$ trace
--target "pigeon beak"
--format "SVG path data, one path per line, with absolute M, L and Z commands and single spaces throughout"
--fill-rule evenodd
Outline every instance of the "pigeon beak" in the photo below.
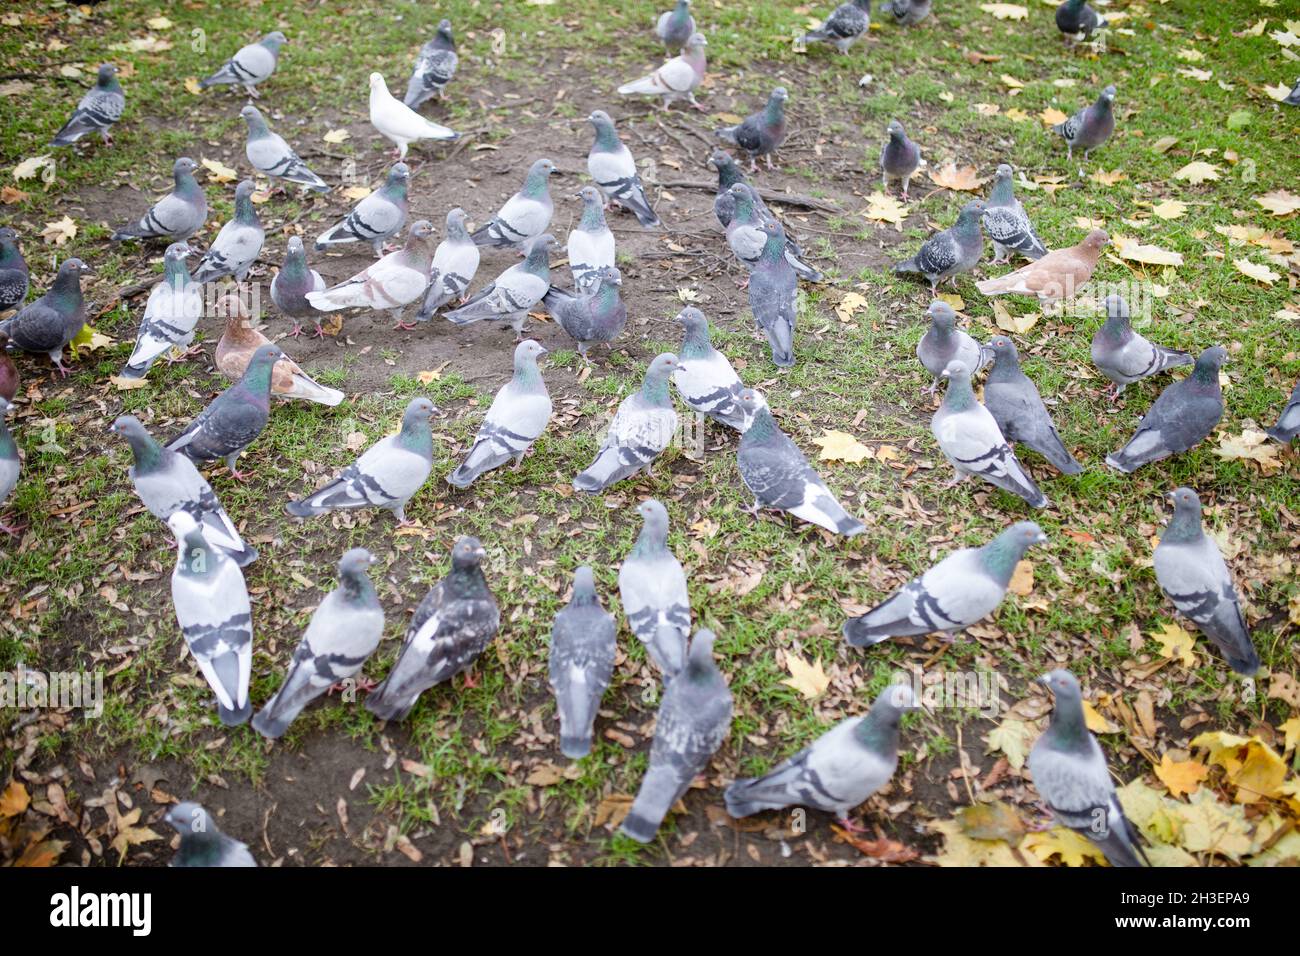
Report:
M 549 353 L 550 350 L 543 346 L 539 346 L 540 351 L 539 352 L 539 356 L 543 356 Z
M 1045 674 L 1035 679 L 1035 683 L 1039 684 L 1050 691 L 1050 679 L 1048 675 Z

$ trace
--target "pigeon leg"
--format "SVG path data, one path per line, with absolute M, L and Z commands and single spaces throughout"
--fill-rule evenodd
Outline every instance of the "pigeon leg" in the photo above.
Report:
M 472 689 L 477 687 L 478 683 L 472 677 L 468 671 L 463 672 L 464 681 L 463 689 Z
M 690 105 L 697 110 L 702 112 L 707 111 L 708 107 L 707 106 L 696 101 L 696 100 L 692 93 L 689 97 Z
M 16 538 L 21 537 L 27 526 L 26 524 L 15 524 L 11 525 L 6 523 L 0 519 L 0 531 L 12 537 Z
M 301 325 L 295 321 L 292 330 L 286 334 L 290 337 L 297 338 L 304 334 Z
M 908 193 L 911 175 L 903 177 L 902 197 L 906 200 L 908 197 Z
M 764 156 L 767 169 L 771 171 L 775 171 L 777 167 L 773 163 L 771 154 L 770 153 Z
M 351 687 L 346 680 L 330 685 L 325 694 L 329 696 L 336 692 L 343 693 L 349 690 L 356 689 L 369 693 L 380 685 L 375 681 L 362 675 L 351 679 Z
M 319 321 L 315 321 L 315 331 L 312 337 L 324 339 L 326 335 Z
M 952 479 L 943 485 L 944 489 L 952 488 L 956 486 L 971 477 L 966 473 L 958 471 Z
M 257 91 L 255 86 L 246 84 L 245 89 L 248 95 L 252 99 L 259 99 L 260 95 Z
M 65 377 L 70 374 L 70 370 L 63 364 L 61 355 L 56 356 L 51 356 L 52 362 L 60 374 L 60 378 Z
M 248 473 L 240 471 L 237 467 L 237 462 L 240 452 L 236 452 L 233 454 L 225 457 L 225 462 L 232 477 L 239 481 L 243 481 L 250 477 Z
M 939 378 L 935 377 L 930 386 L 923 390 L 923 394 L 929 395 L 933 395 L 936 393 L 939 381 Z
M 852 833 L 860 833 L 869 832 L 867 827 L 853 822 L 846 814 L 845 816 L 838 818 L 836 822 L 844 829 Z

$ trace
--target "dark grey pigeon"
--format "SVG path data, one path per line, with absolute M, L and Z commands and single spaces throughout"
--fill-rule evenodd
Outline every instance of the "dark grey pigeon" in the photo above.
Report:
M 1014 524 L 982 547 L 957 549 L 921 576 L 912 580 L 872 610 L 845 623 L 843 633 L 849 644 L 859 647 L 871 646 L 892 637 L 919 637 L 939 632 L 946 640 L 993 613 L 1003 600 L 1017 565 L 1030 545 L 1046 543 L 1047 539 L 1037 523 L 1026 521 Z
M 440 20 L 434 37 L 422 46 L 411 75 L 403 102 L 412 109 L 416 109 L 426 101 L 435 96 L 441 99 L 445 96 L 445 88 L 453 79 L 459 63 L 450 19 Z
M 773 363 L 780 367 L 791 367 L 796 363 L 793 348 L 797 314 L 797 276 L 786 257 L 786 245 L 781 229 L 772 221 L 766 221 L 761 228 L 767 240 L 762 253 L 752 270 L 748 287 L 748 293 L 751 311 L 758 326 L 767 338 Z
M 814 267 L 804 262 L 792 247 L 779 220 L 761 213 L 757 195 L 751 187 L 742 183 L 736 183 L 730 188 L 733 199 L 732 215 L 726 231 L 729 246 L 741 263 L 751 270 L 755 267 L 762 255 L 767 239 L 762 227 L 765 222 L 775 226 L 785 245 L 785 258 L 798 277 L 813 282 L 823 281 L 823 275 Z
M 674 8 L 661 14 L 657 22 L 655 32 L 663 43 L 669 55 L 675 55 L 683 49 L 687 42 L 696 31 L 695 21 L 690 12 L 691 0 L 677 0 Z
M 307 297 L 309 293 L 326 291 L 326 282 L 318 272 L 308 267 L 302 238 L 290 235 L 287 245 L 285 261 L 270 283 L 270 296 L 276 307 L 293 321 L 293 328 L 288 335 L 296 337 L 302 334 L 301 319 L 311 318 L 316 326 L 316 337 L 324 338 L 325 334 L 318 319 L 322 313 L 315 309 Z
M 604 111 L 596 110 L 587 117 L 595 131 L 595 139 L 589 152 L 587 164 L 589 173 L 607 199 L 628 209 L 635 215 L 642 226 L 649 227 L 658 226 L 660 221 L 647 196 L 633 157 L 627 146 L 622 143 L 612 120 Z
M 521 190 L 508 199 L 493 218 L 472 233 L 472 238 L 476 245 L 500 248 L 514 248 L 545 233 L 553 215 L 553 201 L 549 191 L 549 177 L 555 170 L 555 164 L 550 159 L 538 159 L 531 165 Z
M 241 114 L 246 121 L 247 129 L 246 156 L 251 165 L 269 177 L 304 186 L 313 191 L 326 194 L 330 188 L 319 176 L 314 173 L 281 136 L 270 130 L 263 116 L 257 108 L 250 104 L 243 107 Z
M 256 43 L 244 46 L 214 73 L 200 82 L 200 87 L 205 89 L 217 85 L 242 85 L 251 98 L 259 98 L 256 86 L 270 77 L 276 69 L 280 47 L 288 41 L 282 32 L 275 31 L 268 34 Z
M 930 282 L 932 294 L 943 281 L 952 279 L 955 288 L 955 277 L 974 268 L 983 256 L 983 238 L 981 228 L 981 219 L 986 203 L 973 199 L 962 208 L 955 226 L 939 232 L 927 239 L 915 256 L 894 266 L 894 273 L 920 273 Z
M 715 130 L 715 134 L 722 140 L 743 150 L 750 158 L 751 170 L 756 169 L 756 157 L 763 156 L 769 169 L 774 169 L 771 155 L 784 141 L 787 129 L 785 110 L 788 93 L 784 87 L 777 87 L 773 91 L 764 110 L 748 117 L 740 124 Z
M 593 570 L 588 566 L 581 566 L 575 573 L 571 600 L 555 617 L 552 628 L 549 664 L 549 681 L 556 699 L 560 725 L 560 751 L 571 760 L 588 756 L 592 747 L 593 726 L 601 700 L 610 682 L 617 650 L 615 618 L 602 607 L 596 591 Z
M 251 198 L 255 190 L 253 180 L 242 180 L 236 189 L 234 219 L 223 225 L 194 272 L 194 280 L 201 283 L 213 282 L 231 275 L 237 282 L 243 282 L 262 249 L 265 234 Z
M 1035 385 L 1023 372 L 1015 346 L 1007 336 L 998 335 L 991 339 L 989 345 L 993 361 L 984 389 L 984 403 L 1008 442 L 1021 444 L 1039 453 L 1064 475 L 1077 475 L 1083 470 L 1063 443 Z
M 29 268 L 17 244 L 17 232 L 9 227 L 0 227 L 0 313 L 19 306 L 26 300 L 30 277 Z
M 727 812 L 738 819 L 764 811 L 796 806 L 809 807 L 834 814 L 841 824 L 852 828 L 848 814 L 889 783 L 897 767 L 900 723 L 904 712 L 920 708 L 910 685 L 895 683 L 880 693 L 867 715 L 844 719 L 814 742 L 761 777 L 736 780 L 725 792 Z
M 930 14 L 932 6 L 931 0 L 887 0 L 880 8 L 881 14 L 891 17 L 894 22 L 902 26 L 912 26 L 922 21 Z
M 47 354 L 61 375 L 67 376 L 68 370 L 62 363 L 63 349 L 79 334 L 85 323 L 86 307 L 80 283 L 81 277 L 91 271 L 80 259 L 72 258 L 63 262 L 49 290 L 45 294 L 19 310 L 14 316 L 0 323 L 0 334 L 6 335 L 11 346 L 27 352 Z
M 838 6 L 820 26 L 802 36 L 801 40 L 805 43 L 823 42 L 834 45 L 840 53 L 847 54 L 854 43 L 867 34 L 870 23 L 870 0 L 849 0 Z
M 1287 444 L 1293 440 L 1300 432 L 1300 380 L 1296 382 L 1288 402 L 1279 416 L 1276 425 L 1266 430 L 1268 435 L 1280 443 Z
M 621 274 L 618 269 L 606 266 L 596 269 L 593 274 L 594 285 L 586 291 L 577 294 L 552 286 L 541 300 L 546 310 L 575 341 L 581 358 L 590 364 L 588 350 L 592 344 L 611 344 L 622 332 L 626 324 L 627 310 L 619 292 L 622 282 Z
M 702 628 L 693 636 L 685 667 L 666 689 L 657 716 L 647 771 L 630 811 L 620 829 L 621 833 L 641 843 L 649 843 L 672 806 L 684 795 L 697 775 L 701 773 L 729 734 L 732 711 L 732 696 L 713 659 L 714 632 Z
M 740 440 L 737 452 L 738 469 L 743 482 L 755 497 L 754 514 L 764 507 L 785 512 L 833 533 L 851 537 L 865 530 L 864 525 L 846 512 L 794 442 L 780 430 L 767 406 L 754 391 L 747 389 L 740 394 L 739 406 L 750 422 Z
M 1282 101 L 1285 105 L 1300 106 L 1300 79 L 1298 79 L 1290 92 Z
M 322 233 L 315 242 L 315 248 L 318 252 L 334 246 L 358 241 L 370 243 L 377 259 L 383 256 L 385 242 L 399 233 L 405 224 L 409 210 L 408 197 L 410 170 L 406 164 L 400 162 L 392 165 L 382 188 L 362 198 L 343 220 Z
M 16 443 L 5 421 L 5 417 L 11 407 L 10 399 L 0 396 L 0 507 L 7 501 L 17 484 L 21 469 L 21 462 Z M 0 531 L 15 536 L 19 533 L 19 529 L 0 522 Z
M 633 477 L 643 470 L 653 478 L 653 462 L 671 443 L 676 434 L 678 419 L 669 390 L 669 380 L 677 366 L 677 357 L 671 353 L 661 353 L 651 362 L 640 389 L 622 400 L 593 463 L 574 478 L 574 489 L 592 494 L 598 493 L 618 482 Z
M 367 572 L 377 559 L 363 548 L 354 548 L 344 554 L 338 564 L 338 587 L 325 596 L 313 613 L 308 626 L 292 657 L 285 680 L 273 696 L 252 719 L 253 729 L 272 740 L 281 737 L 304 707 L 331 687 L 354 678 L 382 639 L 385 615 Z
M 934 299 L 926 312 L 931 321 L 930 327 L 918 342 L 917 356 L 934 378 L 926 393 L 934 394 L 944 371 L 950 362 L 959 361 L 977 373 L 987 364 L 988 356 L 974 338 L 964 331 L 956 327 L 956 313 L 948 303 L 940 299 Z
M 418 606 L 410 623 L 396 662 L 387 677 L 367 698 L 365 708 L 381 719 L 395 721 L 406 717 L 423 691 L 451 678 L 470 667 L 496 636 L 500 621 L 498 605 L 487 585 L 480 565 L 486 551 L 475 537 L 460 537 L 451 552 L 451 570 L 445 578 L 432 587 Z
M 1027 259 L 1036 260 L 1046 255 L 1048 250 L 1037 235 L 1022 205 L 1014 194 L 1012 178 L 1013 170 L 1009 164 L 1000 164 L 997 169 L 994 185 L 982 215 L 982 227 L 994 244 L 995 256 L 992 263 L 1009 262 L 1013 251 L 1018 252 Z
M 757 190 L 752 187 L 740 166 L 730 154 L 720 149 L 714 149 L 707 162 L 718 172 L 718 183 L 714 203 L 715 216 L 724 229 L 729 225 L 734 212 L 735 201 L 730 188 L 737 183 L 750 186 L 758 217 L 772 220 L 776 219 Z M 787 246 L 798 255 L 803 254 L 795 240 L 787 236 Z
M 240 453 L 261 434 L 269 418 L 272 371 L 275 363 L 284 357 L 283 351 L 272 343 L 260 346 L 252 357 L 242 378 L 220 394 L 196 417 L 186 429 L 166 446 L 170 450 L 179 452 L 195 463 L 224 459 L 233 477 L 241 479 L 246 476 L 237 470 L 236 465 Z
M 257 863 L 246 845 L 223 833 L 203 807 L 194 802 L 183 802 L 170 807 L 163 819 L 180 833 L 180 848 L 168 866 L 175 867 L 256 867 Z
M 1194 360 L 1189 353 L 1156 345 L 1132 329 L 1128 304 L 1121 296 L 1111 294 L 1105 301 L 1107 319 L 1094 335 L 1091 345 L 1091 356 L 1095 365 L 1111 382 L 1110 389 L 1116 399 L 1131 384 L 1174 367 L 1193 364 Z
M 1105 463 L 1122 472 L 1130 473 L 1147 464 L 1191 449 L 1210 434 L 1222 418 L 1224 405 L 1219 379 L 1219 368 L 1227 359 L 1226 349 L 1217 346 L 1206 349 L 1197 359 L 1192 372 L 1187 378 L 1169 385 L 1158 397 L 1140 423 L 1135 434 L 1124 447 L 1108 456 Z
M 907 135 L 901 123 L 893 119 L 887 126 L 888 138 L 881 151 L 880 160 L 882 189 L 888 190 L 889 180 L 902 181 L 902 196 L 907 199 L 910 180 L 920 165 L 920 149 Z
M 117 78 L 117 67 L 107 63 L 99 66 L 96 85 L 82 97 L 73 113 L 51 142 L 51 146 L 65 146 L 73 144 L 89 133 L 98 132 L 104 143 L 111 144 L 112 140 L 110 129 L 121 117 L 125 104 L 125 97 Z
M 1065 0 L 1057 8 L 1055 14 L 1055 22 L 1067 45 L 1071 45 L 1081 39 L 1087 40 L 1093 32 L 1108 26 L 1107 21 L 1102 17 L 1084 0 Z
M 1048 728 L 1033 745 L 1028 760 L 1028 769 L 1040 796 L 1060 823 L 1085 837 L 1102 851 L 1111 865 L 1117 867 L 1140 867 L 1147 858 L 1139 844 L 1140 836 L 1123 812 L 1100 745 L 1086 726 L 1081 693 L 1077 679 L 1067 671 L 1057 669 L 1038 679 L 1056 696 L 1055 705 Z
M 525 260 L 509 267 L 461 306 L 443 314 L 446 319 L 456 325 L 464 325 L 483 320 L 508 321 L 516 333 L 516 341 L 522 341 L 529 310 L 541 302 L 551 286 L 550 252 L 555 246 L 554 238 L 548 232 L 527 242 Z
M 518 344 L 514 354 L 513 377 L 497 391 L 473 442 L 463 461 L 446 479 L 455 488 L 466 489 L 483 474 L 501 466 L 513 458 L 517 471 L 533 444 L 547 428 L 552 412 L 552 403 L 537 362 L 548 350 L 531 338 Z
M 191 158 L 181 157 L 175 161 L 173 168 L 174 190 L 160 199 L 135 223 L 121 227 L 110 236 L 111 241 L 123 241 L 129 239 L 166 239 L 172 242 L 189 239 L 203 228 L 206 221 L 208 208 L 205 194 L 193 175 L 198 166 Z
M 643 520 L 643 526 L 633 548 L 619 568 L 619 585 L 622 608 L 630 629 L 643 644 L 651 661 L 662 673 L 666 684 L 685 666 L 691 615 L 686 575 L 681 565 L 667 544 L 668 516 L 665 507 L 656 499 L 646 499 L 635 508 Z
M 744 385 L 724 354 L 714 348 L 711 342 L 707 320 L 699 309 L 687 305 L 676 317 L 684 329 L 684 338 L 678 353 L 678 366 L 672 378 L 677 392 L 691 409 L 742 433 L 749 424 L 749 417 L 739 403 Z
M 416 317 L 418 322 L 428 321 L 439 308 L 454 301 L 464 302 L 465 293 L 477 272 L 481 254 L 466 228 L 466 213 L 461 208 L 454 208 L 447 213 L 445 238 L 437 246 L 432 262 L 431 277 L 424 301 Z
M 146 304 L 133 351 L 121 373 L 124 378 L 142 378 L 158 358 L 174 349 L 186 350 L 193 341 L 195 328 L 202 315 L 204 306 L 202 285 L 191 277 L 187 264 L 187 258 L 191 250 L 184 242 L 168 246 L 164 258 L 164 277 L 152 289 Z
M 1083 148 L 1087 160 L 1091 150 L 1105 143 L 1113 132 L 1115 123 L 1113 105 L 1116 94 L 1116 87 L 1110 84 L 1103 91 L 1095 103 L 1080 110 L 1063 122 L 1051 128 L 1067 142 L 1067 159 L 1072 159 L 1072 150 L 1077 147 Z
M 1180 613 L 1192 620 L 1217 647 L 1233 670 L 1245 676 L 1252 676 L 1260 670 L 1261 662 L 1252 641 L 1231 574 L 1215 541 L 1203 532 L 1201 501 L 1193 489 L 1181 487 L 1166 495 L 1175 510 L 1154 552 L 1154 569 L 1161 588 Z

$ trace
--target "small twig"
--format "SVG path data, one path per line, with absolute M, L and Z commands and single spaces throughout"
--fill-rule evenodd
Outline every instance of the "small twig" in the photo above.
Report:
M 758 186 L 757 192 L 765 201 L 797 206 L 828 212 L 836 213 L 841 212 L 838 208 L 821 200 L 804 195 L 782 192 Z M 718 185 L 714 182 L 685 180 L 675 180 L 660 183 L 665 188 L 690 188 L 716 192 Z

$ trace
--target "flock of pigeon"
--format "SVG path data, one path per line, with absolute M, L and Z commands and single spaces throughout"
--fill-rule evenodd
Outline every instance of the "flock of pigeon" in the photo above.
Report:
M 549 425 L 553 406 L 537 362 L 548 350 L 522 333 L 530 310 L 549 312 L 589 363 L 589 348 L 617 340 L 627 319 L 606 208 L 619 204 L 648 229 L 660 225 L 630 152 L 606 112 L 594 111 L 582 216 L 565 243 L 573 288 L 552 285 L 550 159 L 534 161 L 519 192 L 473 232 L 462 209 L 450 210 L 440 244 L 428 220 L 412 222 L 402 247 L 389 250 L 408 220 L 409 145 L 458 137 L 415 111 L 453 82 L 458 61 L 450 23 L 444 19 L 419 55 L 403 102 L 391 96 L 380 73 L 370 75 L 370 121 L 398 153 L 384 184 L 318 237 L 316 251 L 355 241 L 372 245 L 375 264 L 331 288 L 308 263 L 302 239 L 291 237 L 269 295 L 296 335 L 326 312 L 354 308 L 389 312 L 403 329 L 402 312 L 418 302 L 417 323 L 440 311 L 455 325 L 487 320 L 510 324 L 517 333 L 513 377 L 497 393 L 470 449 L 446 481 L 461 490 L 512 459 L 517 466 Z M 173 604 L 185 641 L 215 696 L 220 720 L 278 739 L 309 702 L 359 673 L 383 635 L 384 614 L 367 572 L 375 558 L 364 549 L 349 550 L 338 563 L 338 587 L 319 603 L 278 691 L 254 714 L 249 692 L 254 624 L 242 568 L 257 559 L 196 465 L 222 460 L 238 479 L 237 460 L 269 422 L 272 395 L 337 406 L 344 394 L 315 382 L 258 329 L 237 295 L 220 301 L 226 322 L 215 364 L 233 382 L 173 440 L 162 445 L 131 415 L 111 427 L 133 450 L 130 476 L 140 500 L 176 537 Z M 593 462 L 573 479 L 574 489 L 594 494 L 651 469 L 678 427 L 671 386 L 687 407 L 739 433 L 736 468 L 756 503 L 845 537 L 863 532 L 779 425 L 761 394 L 745 386 L 725 355 L 712 346 L 706 316 L 691 306 L 681 310 L 682 348 L 652 359 L 640 388 L 622 401 Z M 732 696 L 712 657 L 714 634 L 692 628 L 686 574 L 667 544 L 669 517 L 660 501 L 639 503 L 643 526 L 617 577 L 623 615 L 665 683 L 647 771 L 621 832 L 645 843 L 728 736 Z M 1064 475 L 1082 472 L 1005 335 L 981 345 L 958 327 L 952 307 L 936 297 L 916 353 L 945 391 L 931 428 L 958 481 L 975 475 L 1041 509 L 1049 502 L 1011 446 L 1033 449 Z M 167 240 L 163 278 L 150 293 L 124 378 L 142 378 L 162 355 L 188 349 L 204 309 L 203 284 L 245 280 L 265 241 L 249 179 L 237 184 L 234 213 L 190 272 L 188 241 L 204 227 L 209 209 L 192 160 L 173 163 L 174 189 L 112 240 Z M 977 285 L 982 294 L 1026 294 L 1048 304 L 1071 298 L 1090 279 L 1108 236 L 1097 229 L 1072 248 L 1048 251 L 1013 191 L 1013 169 L 1002 165 L 987 200 L 967 203 L 953 226 L 934 235 L 895 270 L 923 275 L 933 290 L 980 262 L 987 232 L 999 263 L 1019 254 L 1028 265 Z M 896 769 L 900 718 L 918 703 L 905 685 L 882 692 L 866 716 L 847 719 L 760 779 L 738 780 L 725 791 L 728 810 L 737 817 L 796 804 L 847 815 L 888 782 Z M 480 566 L 485 550 L 475 538 L 454 542 L 450 572 L 419 602 L 391 671 L 364 702 L 379 719 L 401 721 L 426 690 L 468 669 L 499 632 L 501 613 Z M 1048 540 L 1037 523 L 1023 520 L 980 547 L 958 550 L 842 629 L 848 643 L 863 648 L 896 636 L 955 635 L 996 611 L 1026 550 Z M 1063 670 L 1041 678 L 1057 699 L 1052 721 L 1028 758 L 1037 789 L 1061 822 L 1091 838 L 1114 865 L 1140 865 L 1136 833 L 1121 812 L 1099 744 L 1085 726 L 1078 680 Z M 709 159 L 719 178 L 714 210 L 732 251 L 747 268 L 750 306 L 778 367 L 795 364 L 796 283 L 824 281 L 728 152 L 718 148 Z M 1260 667 L 1228 568 L 1202 523 L 1197 493 L 1182 487 L 1170 494 L 1174 513 L 1153 557 L 1158 581 L 1171 602 L 1217 645 L 1233 669 L 1248 676 Z M 565 756 L 589 754 L 598 707 L 614 671 L 617 623 L 602 606 L 590 566 L 575 572 L 571 600 L 553 621 L 550 668 Z M 385 508 L 405 525 L 405 506 L 427 481 L 433 463 L 432 402 L 417 397 L 405 409 L 400 429 L 286 510 L 301 519 L 341 509 Z M 19 309 L 0 326 L 7 348 L 45 354 L 64 375 L 63 350 L 84 328 L 83 261 L 65 260 L 48 292 L 27 305 L 28 273 L 12 229 L 0 229 L 0 310 Z M 1123 473 L 1194 447 L 1214 429 L 1224 410 L 1218 375 L 1226 350 L 1214 345 L 1195 359 L 1192 374 L 1164 389 L 1130 441 L 1106 460 Z M 1111 295 L 1091 355 L 1118 395 L 1131 383 L 1193 361 L 1191 355 L 1154 344 L 1133 330 L 1126 301 Z M 691 103 L 705 71 L 705 40 L 684 0 L 655 26 L 671 58 L 617 92 Z M 251 103 L 243 107 L 249 164 L 275 181 L 325 193 L 329 189 Z M 176 865 L 256 865 L 246 846 L 221 833 L 201 806 L 181 803 L 167 817 L 183 837 Z M 787 90 L 777 87 L 761 111 L 715 134 L 756 168 L 761 157 L 769 168 L 786 135 Z M 107 143 L 126 101 L 112 65 L 107 64 L 53 143 L 65 146 L 97 131 Z M 277 31 L 240 50 L 200 85 L 239 84 L 251 98 L 275 70 L 285 36 Z M 1055 130 L 1070 150 L 1102 147 L 1115 128 L 1113 85 Z M 870 0 L 851 0 L 802 39 L 848 50 L 870 26 Z M 895 120 L 880 155 L 882 181 L 908 187 L 921 151 Z M 1083 0 L 1066 0 L 1056 14 L 1063 35 L 1085 38 L 1105 23 Z M 483 248 L 516 250 L 522 259 L 470 296 Z M 0 503 L 19 479 L 18 448 L 0 418 Z M 891 0 L 882 12 L 904 27 L 929 16 L 930 0 Z M 1287 443 L 1300 431 L 1300 382 L 1271 436 Z M 0 412 L 17 392 L 17 368 L 0 352 Z M 982 402 L 971 377 L 988 368 Z

